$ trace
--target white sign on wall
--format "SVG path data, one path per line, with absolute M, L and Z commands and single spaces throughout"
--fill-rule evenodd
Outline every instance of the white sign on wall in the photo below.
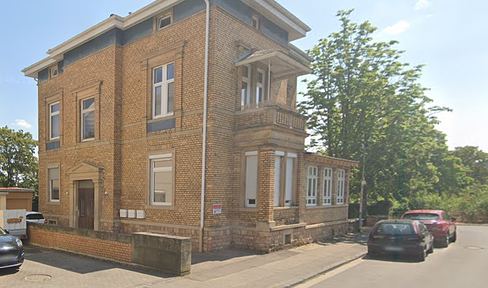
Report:
M 222 204 L 213 204 L 213 213 L 214 215 L 221 214 L 222 214 Z

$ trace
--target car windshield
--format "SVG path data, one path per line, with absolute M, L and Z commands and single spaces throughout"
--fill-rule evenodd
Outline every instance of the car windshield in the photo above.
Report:
M 4 236 L 8 235 L 1 227 L 0 230 L 0 236 Z
M 410 213 L 412 214 L 407 214 L 403 217 L 404 219 L 419 220 L 439 220 L 440 218 L 441 217 L 437 214 L 427 213 Z
M 33 220 L 44 219 L 43 215 L 41 214 L 28 214 L 30 215 L 26 215 L 26 218 L 30 220 Z
M 376 234 L 381 235 L 407 235 L 414 234 L 414 232 L 412 228 L 412 225 L 407 223 L 384 223 L 379 225 L 376 231 Z

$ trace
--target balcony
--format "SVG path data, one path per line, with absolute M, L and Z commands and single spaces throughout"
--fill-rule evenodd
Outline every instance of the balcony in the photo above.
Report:
M 276 105 L 269 103 L 260 103 L 261 107 L 257 107 L 253 109 L 247 109 L 243 111 L 237 112 L 236 130 L 240 130 L 258 127 L 269 126 L 273 125 L 293 130 L 299 132 L 306 133 L 306 117 L 296 112 L 282 108 Z

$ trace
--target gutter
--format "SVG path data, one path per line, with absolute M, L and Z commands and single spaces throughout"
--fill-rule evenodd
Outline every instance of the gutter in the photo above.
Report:
M 207 114 L 208 90 L 209 48 L 209 43 L 210 9 L 210 5 L 209 0 L 204 0 L 206 5 L 206 25 L 205 48 L 205 57 L 204 96 L 203 123 L 202 155 L 202 170 L 201 193 L 201 213 L 200 217 L 201 223 L 200 222 L 201 234 L 199 252 L 203 252 L 204 242 L 204 234 L 205 218 L 204 220 L 205 212 L 205 204 L 206 170 L 206 158 L 207 124 Z

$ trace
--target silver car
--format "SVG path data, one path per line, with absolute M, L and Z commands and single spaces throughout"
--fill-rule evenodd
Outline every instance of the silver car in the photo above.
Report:
M 0 268 L 20 268 L 24 261 L 24 248 L 22 242 L 19 238 L 9 235 L 8 232 L 1 228 L 0 229 Z
M 26 219 L 27 223 L 34 223 L 43 224 L 47 224 L 47 221 L 42 214 L 43 213 L 37 212 L 29 211 L 27 212 L 26 213 Z

